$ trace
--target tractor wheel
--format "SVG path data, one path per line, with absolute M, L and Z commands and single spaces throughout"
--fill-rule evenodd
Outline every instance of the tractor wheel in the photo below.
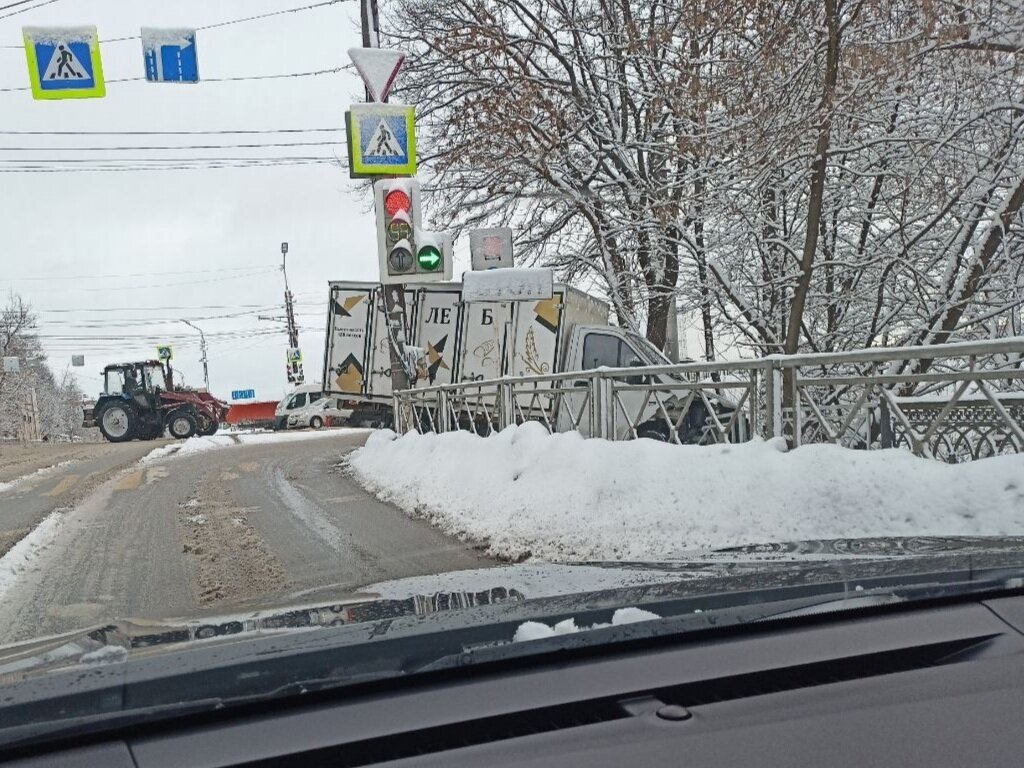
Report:
M 324 422 L 322 418 L 318 416 L 313 416 L 310 420 L 310 427 L 313 429 L 318 430 L 322 428 L 324 424 Z
M 114 402 L 107 405 L 98 416 L 96 420 L 102 434 L 109 441 L 114 443 L 128 441 L 132 439 L 134 435 L 136 418 L 133 409 L 126 404 Z
M 183 440 L 192 437 L 197 432 L 197 424 L 194 414 L 188 409 L 178 409 L 169 414 L 166 421 L 168 430 L 171 436 L 177 439 Z
M 208 425 L 204 427 L 197 430 L 197 433 L 202 436 L 210 436 L 215 435 L 219 427 L 218 422 L 210 421 Z

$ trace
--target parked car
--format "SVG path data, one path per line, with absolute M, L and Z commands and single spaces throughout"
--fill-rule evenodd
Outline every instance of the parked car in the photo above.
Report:
M 323 386 L 319 383 L 299 385 L 281 399 L 275 410 L 274 421 L 274 430 L 288 429 L 288 421 L 291 414 L 320 400 L 323 396 Z
M 308 428 L 319 429 L 325 426 L 345 424 L 352 413 L 352 402 L 333 396 L 325 396 L 289 413 L 287 419 L 287 429 Z

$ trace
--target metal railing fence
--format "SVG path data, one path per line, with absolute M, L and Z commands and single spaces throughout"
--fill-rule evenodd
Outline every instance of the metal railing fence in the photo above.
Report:
M 553 432 L 576 430 L 587 436 L 616 440 L 650 437 L 676 443 L 740 442 L 755 437 L 786 437 L 792 445 L 826 442 L 864 449 L 903 446 L 917 454 L 952 462 L 1024 450 L 1024 337 L 921 347 L 879 348 L 846 352 L 776 356 L 741 362 L 699 363 L 595 370 L 467 382 L 411 389 L 394 394 L 395 429 L 443 432 L 464 428 L 485 436 L 512 425 L 534 420 Z

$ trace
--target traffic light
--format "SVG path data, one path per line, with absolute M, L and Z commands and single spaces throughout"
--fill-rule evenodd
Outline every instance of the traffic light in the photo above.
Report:
M 413 232 L 416 246 L 416 265 L 418 272 L 417 279 L 423 280 L 423 275 L 436 275 L 433 279 L 442 280 L 451 280 L 453 270 L 453 245 L 451 235 L 445 232 L 436 232 L 417 229 Z
M 451 238 L 444 233 L 428 232 L 420 228 L 420 187 L 416 179 L 382 179 L 374 182 L 381 283 L 433 282 L 451 279 L 452 271 Z

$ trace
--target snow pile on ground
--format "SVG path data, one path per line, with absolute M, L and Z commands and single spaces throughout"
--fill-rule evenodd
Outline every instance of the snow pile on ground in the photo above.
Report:
M 0 493 L 8 491 L 14 488 L 21 483 L 31 478 L 38 478 L 39 476 L 48 474 L 58 469 L 76 462 L 75 458 L 52 465 L 38 469 L 26 475 L 21 476 L 9 481 L 0 482 Z
M 143 465 L 171 457 L 183 457 L 218 449 L 238 445 L 259 445 L 291 442 L 336 437 L 343 433 L 348 434 L 369 431 L 363 429 L 335 428 L 316 431 L 274 432 L 252 433 L 220 433 L 210 436 L 194 436 L 182 442 L 172 443 L 155 449 L 140 460 Z
M 248 434 L 242 433 L 236 437 L 244 444 L 263 444 L 284 443 L 334 437 L 344 434 L 364 433 L 370 431 L 369 429 L 340 427 L 320 430 L 304 430 L 281 432 L 252 433 Z
M 47 516 L 30 532 L 20 540 L 0 558 L 0 601 L 2 601 L 7 592 L 25 572 L 33 568 L 41 553 L 50 546 L 56 537 L 65 518 L 65 510 L 56 510 Z
M 1024 535 L 1024 455 L 1003 456 L 955 466 L 919 458 L 903 450 L 855 451 L 831 445 L 811 445 L 787 452 L 783 440 L 706 447 L 670 445 L 649 440 L 618 442 L 583 438 L 577 433 L 548 435 L 542 426 L 531 422 L 485 439 L 468 432 L 396 436 L 390 431 L 377 432 L 348 460 L 355 475 L 372 493 L 430 521 L 449 534 L 489 544 L 491 554 L 516 560 L 529 557 L 551 561 L 668 559 L 698 549 L 807 539 L 919 535 Z
M 522 623 L 517 629 L 513 638 L 513 642 L 520 642 L 541 639 L 611 626 L 615 626 L 659 619 L 661 617 L 652 612 L 632 607 L 617 609 L 613 615 L 611 624 L 603 623 L 580 627 L 576 625 L 574 619 L 570 618 L 550 626 L 541 622 L 529 621 Z

